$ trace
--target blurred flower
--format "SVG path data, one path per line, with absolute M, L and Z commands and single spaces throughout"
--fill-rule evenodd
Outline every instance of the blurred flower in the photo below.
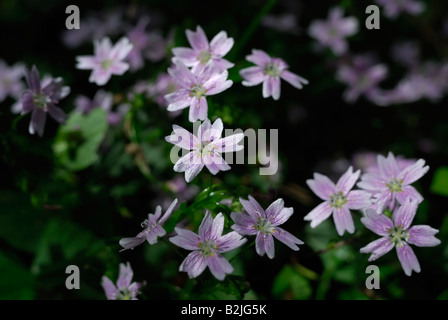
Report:
M 122 32 L 123 28 L 122 9 L 118 8 L 117 9 L 108 11 L 103 11 L 96 13 L 87 13 L 87 18 L 80 21 L 80 29 L 76 29 L 66 30 L 63 34 L 62 39 L 65 45 L 70 48 L 74 48 L 78 47 L 84 43 L 93 41 L 94 40 L 98 40 L 108 36 L 116 35 Z
M 283 199 L 279 199 L 272 203 L 265 211 L 255 199 L 249 195 L 249 201 L 240 198 L 240 202 L 243 206 L 246 212 L 240 213 L 232 212 L 231 217 L 235 224 L 231 228 L 242 235 L 256 235 L 256 253 L 262 257 L 265 253 L 271 259 L 275 257 L 274 237 L 295 251 L 299 251 L 299 245 L 304 243 L 290 233 L 279 227 L 279 225 L 284 224 L 292 215 L 294 211 L 293 208 L 285 208 Z
M 279 15 L 275 15 L 269 14 L 263 17 L 262 21 L 262 25 L 268 28 L 283 32 L 287 32 L 295 35 L 299 35 L 299 28 L 297 22 L 297 18 L 294 14 L 290 13 L 286 13 Z
M 367 261 L 374 261 L 384 255 L 395 247 L 399 260 L 406 275 L 411 276 L 412 271 L 419 273 L 421 270 L 418 260 L 409 244 L 413 244 L 420 247 L 430 247 L 439 245 L 442 242 L 434 236 L 439 231 L 426 225 L 417 225 L 410 227 L 417 211 L 418 203 L 416 199 L 407 198 L 399 208 L 395 209 L 391 219 L 387 216 L 382 214 L 378 214 L 373 210 L 367 210 L 365 216 L 360 221 L 369 229 L 380 236 L 381 238 L 372 242 L 366 246 L 360 249 L 360 253 L 373 253 Z
M 419 179 L 429 170 L 429 166 L 424 166 L 425 160 L 421 159 L 403 168 L 400 168 L 396 159 L 390 151 L 386 159 L 382 154 L 377 156 L 378 172 L 372 172 L 363 174 L 360 181 L 357 186 L 367 191 L 373 195 L 374 203 L 378 213 L 382 213 L 385 208 L 389 207 L 390 210 L 393 210 L 396 200 L 402 205 L 407 198 L 417 199 L 418 204 L 424 199 L 415 188 L 410 185 Z
M 343 96 L 346 101 L 353 104 L 361 95 L 365 95 L 369 100 L 376 101 L 375 97 L 378 92 L 378 83 L 386 78 L 388 71 L 387 66 L 383 64 L 374 64 L 372 60 L 369 56 L 364 56 L 358 55 L 353 58 L 351 64 L 343 64 L 339 66 L 336 75 L 337 79 L 349 87 L 344 91 Z
M 10 67 L 2 60 L 0 58 L 0 102 L 4 101 L 8 95 L 12 97 L 18 99 L 24 88 L 24 85 L 21 79 L 25 72 L 25 68 L 20 62 Z
M 224 31 L 219 32 L 209 43 L 207 38 L 203 30 L 200 26 L 197 26 L 196 31 L 186 30 L 186 35 L 192 48 L 179 47 L 171 49 L 174 56 L 173 59 L 173 63 L 180 61 L 188 67 L 192 67 L 194 73 L 205 67 L 205 66 L 210 64 L 219 72 L 226 70 L 234 66 L 234 64 L 223 58 L 230 50 L 234 43 L 233 38 L 227 37 L 227 33 Z
M 200 191 L 198 186 L 194 185 L 188 185 L 185 180 L 180 175 L 176 175 L 176 177 L 166 182 L 167 187 L 174 193 L 175 193 L 181 202 L 187 201 L 190 200 L 196 196 L 199 192 Z
M 148 218 L 142 223 L 142 227 L 146 228 L 135 237 L 122 238 L 119 243 L 124 249 L 120 250 L 123 251 L 128 249 L 132 249 L 141 244 L 146 240 L 147 240 L 150 245 L 157 243 L 157 237 L 163 237 L 166 233 L 162 226 L 170 216 L 171 216 L 178 201 L 176 198 L 170 205 L 163 216 L 161 217 L 162 208 L 159 206 L 157 206 L 154 214 L 148 214 Z
M 382 95 L 375 97 L 375 101 L 377 104 L 387 106 L 387 105 L 396 104 L 411 103 L 426 98 L 433 102 L 436 102 L 443 98 L 448 89 L 448 63 L 438 63 L 428 61 L 411 69 L 411 70 L 403 79 L 402 78 L 394 89 L 383 92 Z
M 306 181 L 311 190 L 320 198 L 324 201 L 304 217 L 304 220 L 311 221 L 311 228 L 315 227 L 325 220 L 332 214 L 338 234 L 342 236 L 346 229 L 349 233 L 354 233 L 355 228 L 350 210 L 359 210 L 368 208 L 371 204 L 371 195 L 365 191 L 359 190 L 351 190 L 360 176 L 360 170 L 353 173 L 352 167 L 349 167 L 347 171 L 341 176 L 336 185 L 327 177 L 318 173 L 314 173 L 314 179 L 310 179 Z
M 355 168 L 360 170 L 364 172 L 373 173 L 379 173 L 379 169 L 377 160 L 378 154 L 374 152 L 368 151 L 358 152 L 353 155 L 352 159 L 352 163 Z M 395 157 L 399 170 L 403 170 L 405 168 L 415 163 L 416 159 L 408 159 L 399 155 Z
M 224 217 L 221 212 L 213 219 L 212 215 L 207 211 L 199 228 L 198 234 L 186 229 L 174 228 L 177 235 L 168 239 L 174 244 L 184 249 L 193 251 L 185 259 L 179 267 L 179 271 L 183 272 L 187 272 L 190 278 L 195 278 L 201 274 L 205 269 L 208 266 L 212 274 L 219 280 L 224 280 L 225 276 L 233 272 L 234 268 L 221 254 L 235 249 L 242 245 L 247 241 L 241 235 L 234 231 L 230 232 L 223 236 L 222 234 L 224 226 Z
M 132 49 L 129 53 L 126 58 L 130 65 L 130 69 L 134 71 L 142 68 L 144 64 L 143 52 L 148 46 L 149 37 L 145 30 L 149 22 L 149 17 L 143 16 L 138 22 L 136 26 L 132 30 L 128 31 L 126 35 L 132 45 Z
M 58 122 L 62 124 L 65 123 L 67 116 L 63 110 L 56 106 L 60 100 L 67 96 L 70 92 L 70 88 L 67 86 L 63 86 L 63 79 L 61 78 L 51 79 L 48 84 L 41 82 L 39 72 L 35 65 L 33 66 L 31 71 L 26 71 L 26 79 L 29 89 L 26 90 L 22 96 L 21 103 L 13 106 L 13 111 L 18 111 L 19 109 L 22 115 L 26 114 L 32 111 L 31 121 L 29 127 L 29 133 L 33 134 L 37 132 L 39 136 L 43 135 L 46 119 L 46 114 L 48 113 Z
M 358 30 L 358 20 L 354 17 L 349 17 L 343 18 L 344 12 L 342 8 L 336 7 L 331 9 L 330 9 L 327 20 L 316 20 L 311 22 L 308 31 L 309 35 L 317 40 L 322 46 L 330 48 L 335 55 L 341 55 L 347 52 L 348 46 L 346 38 L 355 34 Z
M 272 58 L 265 52 L 261 50 L 253 49 L 252 54 L 247 56 L 245 59 L 257 65 L 257 66 L 250 67 L 240 70 L 240 74 L 243 79 L 242 84 L 245 86 L 256 86 L 263 82 L 263 88 L 262 93 L 264 98 L 272 96 L 274 100 L 279 100 L 281 88 L 280 82 L 280 78 L 286 81 L 296 88 L 301 89 L 304 84 L 308 84 L 307 80 L 287 70 L 289 67 L 285 61 L 279 58 Z
M 393 45 L 391 54 L 393 59 L 398 63 L 406 67 L 410 68 L 418 66 L 420 55 L 420 48 L 418 44 L 414 41 L 406 41 L 404 42 L 400 42 Z
M 385 11 L 385 15 L 390 18 L 393 19 L 397 18 L 403 11 L 412 15 L 418 15 L 424 11 L 424 4 L 421 2 L 413 0 L 375 0 L 378 4 L 384 7 Z
M 156 103 L 163 107 L 168 107 L 169 104 L 165 98 L 165 96 L 171 93 L 175 92 L 180 89 L 173 77 L 166 73 L 160 73 L 154 83 L 150 83 L 147 92 L 149 97 L 153 98 Z M 177 113 L 182 112 L 179 109 Z
M 203 120 L 207 119 L 208 107 L 206 96 L 217 94 L 229 88 L 233 83 L 231 80 L 227 80 L 228 72 L 224 71 L 220 73 L 210 64 L 203 68 L 196 74 L 191 71 L 181 62 L 177 61 L 174 67 L 168 69 L 168 72 L 173 78 L 179 86 L 178 90 L 165 96 L 168 103 L 168 111 L 175 111 L 189 107 L 189 121 L 192 122 L 199 120 Z
M 174 171 L 179 172 L 185 172 L 185 178 L 186 182 L 191 182 L 203 168 L 204 164 L 210 172 L 215 175 L 220 171 L 225 171 L 230 170 L 230 167 L 222 157 L 220 153 L 235 152 L 243 149 L 243 146 L 237 144 L 244 138 L 244 134 L 240 133 L 221 138 L 223 127 L 222 119 L 218 118 L 212 125 L 209 119 L 205 121 L 199 126 L 197 136 L 176 125 L 173 125 L 173 134 L 165 138 L 167 142 L 171 143 L 178 147 L 191 151 L 176 162 L 174 166 Z
M 75 111 L 79 112 L 83 114 L 89 114 L 92 110 L 96 108 L 100 108 L 106 111 L 109 125 L 114 126 L 118 124 L 122 120 L 124 116 L 130 108 L 128 104 L 120 104 L 115 112 L 112 111 L 113 101 L 113 94 L 109 92 L 102 90 L 98 90 L 92 100 L 87 97 L 83 95 L 78 96 L 75 101 Z
M 126 265 L 121 262 L 120 266 L 119 276 L 116 285 L 106 276 L 102 276 L 102 282 L 101 284 L 105 292 L 106 296 L 108 300 L 138 300 L 137 296 L 140 290 L 146 283 L 144 282 L 139 283 L 135 282 L 131 283 L 133 276 L 133 271 L 128 261 Z
M 101 41 L 95 40 L 94 43 L 94 56 L 80 56 L 76 57 L 78 63 L 77 63 L 76 68 L 83 70 L 93 69 L 93 70 L 88 81 L 98 84 L 96 85 L 103 85 L 107 83 L 112 75 L 122 75 L 128 70 L 129 64 L 123 61 L 132 49 L 132 45 L 127 38 L 123 37 L 113 46 L 109 38 L 105 37 Z

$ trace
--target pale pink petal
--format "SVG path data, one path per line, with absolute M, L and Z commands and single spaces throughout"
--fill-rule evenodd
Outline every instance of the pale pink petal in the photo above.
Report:
M 131 283 L 133 277 L 133 273 L 132 268 L 131 268 L 129 263 L 125 264 L 121 263 L 119 266 L 119 276 L 117 282 L 117 288 L 121 290 L 125 288 L 128 288 Z
M 371 194 L 365 191 L 359 190 L 353 190 L 348 193 L 347 198 L 347 207 L 350 209 L 355 210 L 359 210 L 367 208 L 372 204 L 371 198 Z
M 305 85 L 309 83 L 306 79 L 295 74 L 287 70 L 284 70 L 281 74 L 280 76 L 281 78 L 289 83 L 296 88 L 301 89 L 302 89 L 304 84 L 306 84 Z
M 207 263 L 211 273 L 213 274 L 216 279 L 223 281 L 226 275 L 232 273 L 234 269 L 230 263 L 224 257 L 219 254 L 215 254 L 215 255 L 207 257 Z
M 223 73 L 213 75 L 213 76 L 208 79 L 203 85 L 207 95 L 214 95 L 222 92 L 226 90 L 231 87 L 233 83 L 231 80 L 227 80 L 228 74 L 227 70 L 222 72 Z
M 321 203 L 304 217 L 305 222 L 306 221 L 311 221 L 311 222 L 310 226 L 313 228 L 320 224 L 321 222 L 325 220 L 332 214 L 333 210 L 333 209 L 328 201 L 324 201 L 326 202 Z
M 189 277 L 191 278 L 195 278 L 200 275 L 204 271 L 207 266 L 206 260 L 202 257 L 202 253 L 199 251 L 194 251 L 189 254 L 184 260 L 180 266 L 179 271 L 183 272 L 187 272 Z
M 200 237 L 195 233 L 189 230 L 185 229 L 177 228 L 176 226 L 175 231 L 177 235 L 169 238 L 169 241 L 176 245 L 187 250 L 196 250 L 200 249 L 198 244 L 202 241 Z
M 250 67 L 240 70 L 239 73 L 242 78 L 243 78 L 242 85 L 247 86 L 254 86 L 258 85 L 264 81 L 268 76 L 263 72 L 263 68 L 258 66 L 252 66 L 254 67 Z
M 255 226 L 258 220 L 253 218 L 253 217 L 246 213 L 241 213 L 231 212 L 231 217 L 234 222 L 234 223 L 231 228 L 237 232 L 242 235 L 255 235 L 258 231 L 255 230 Z
M 372 253 L 368 260 L 369 261 L 373 261 L 379 258 L 387 253 L 391 250 L 393 249 L 394 245 L 390 240 L 388 236 L 387 237 L 383 237 L 374 241 L 370 243 L 366 246 L 360 249 L 361 254 L 362 253 Z
M 234 42 L 233 38 L 229 38 L 227 37 L 227 33 L 225 31 L 221 31 L 211 40 L 210 45 L 210 50 L 213 55 L 221 57 L 225 56 L 230 50 L 233 46 Z
M 203 241 L 209 239 L 210 239 L 213 226 L 214 222 L 213 216 L 211 215 L 210 211 L 207 210 L 203 219 L 199 227 L 198 232 L 199 235 Z
M 166 141 L 175 145 L 181 148 L 189 150 L 191 149 L 195 149 L 199 147 L 201 142 L 197 139 L 198 138 L 183 128 L 176 125 L 173 125 L 173 132 L 175 133 L 165 138 Z
M 168 67 L 168 72 L 174 80 L 177 83 L 181 86 L 186 89 L 189 89 L 196 84 L 196 80 L 195 77 L 189 69 L 182 62 L 178 61 L 176 61 L 173 67 L 169 68 Z
M 401 189 L 403 190 L 400 192 L 395 193 L 396 198 L 400 204 L 406 203 L 405 202 L 408 197 L 409 198 L 415 199 L 418 203 L 421 203 L 423 200 L 423 198 L 419 192 L 412 186 L 405 186 Z
M 418 205 L 418 201 L 414 199 L 408 198 L 400 207 L 393 212 L 392 218 L 394 222 L 395 226 L 403 228 L 405 230 L 409 228 L 414 218 L 417 211 Z
M 361 176 L 361 181 L 357 183 L 357 186 L 362 189 L 369 191 L 377 191 L 383 189 L 387 189 L 386 182 L 378 173 L 366 173 Z
M 275 255 L 274 239 L 273 239 L 272 235 L 266 234 L 259 232 L 256 237 L 256 251 L 258 255 L 262 256 L 266 253 L 268 257 L 268 258 L 273 259 Z
M 426 225 L 415 225 L 409 229 L 409 237 L 407 240 L 408 243 L 416 245 L 422 247 L 431 247 L 439 245 L 442 242 L 434 236 L 436 234 L 440 231 L 431 227 Z
M 173 47 L 172 52 L 174 56 L 173 61 L 174 64 L 176 61 L 180 61 L 183 63 L 188 67 L 191 67 L 195 65 L 199 62 L 197 53 L 192 49 L 183 47 L 177 47 L 179 48 L 174 48 Z
M 123 75 L 129 68 L 129 64 L 125 62 L 118 61 L 114 63 L 109 69 L 110 72 L 115 75 Z
M 335 208 L 333 211 L 333 217 L 336 228 L 339 235 L 341 236 L 343 235 L 345 230 L 346 230 L 350 233 L 354 233 L 355 229 L 353 219 L 350 212 L 348 208 L 344 207 L 340 208 Z
M 396 160 L 394 156 L 390 151 L 386 159 L 383 155 L 378 155 L 378 165 L 380 172 L 381 175 L 385 177 L 397 177 L 400 171 L 399 170 Z
M 414 271 L 418 274 L 421 270 L 419 263 L 416 256 L 412 249 L 407 243 L 403 242 L 402 244 L 396 247 L 397 254 L 402 267 L 404 271 L 407 276 L 411 276 L 413 270 Z
M 51 103 L 48 107 L 48 113 L 58 122 L 62 124 L 65 123 L 66 120 L 68 116 L 67 115 L 63 110 L 56 106 L 52 104 Z
M 208 40 L 203 30 L 200 26 L 197 26 L 196 31 L 197 32 L 194 32 L 190 30 L 186 30 L 186 35 L 189 42 L 192 47 L 197 51 L 207 50 L 209 47 Z
M 203 158 L 205 165 L 210 172 L 214 175 L 215 175 L 220 171 L 227 171 L 231 169 L 231 168 L 225 161 L 218 153 L 212 153 L 211 155 L 207 155 L 203 156 Z
M 353 187 L 358 179 L 360 174 L 360 170 L 357 170 L 357 171 L 353 173 L 353 169 L 351 165 L 345 173 L 341 176 L 336 185 L 336 191 L 341 191 L 344 195 L 348 193 Z
M 194 97 L 190 106 L 189 115 L 189 120 L 190 122 L 194 122 L 198 120 L 203 120 L 207 119 L 208 107 L 207 101 L 205 97 L 201 97 L 199 98 Z
M 119 244 L 124 248 L 119 252 L 129 249 L 132 249 L 143 243 L 145 240 L 145 238 L 143 237 L 126 237 L 128 238 L 123 238 L 119 240 Z
M 103 275 L 101 284 L 105 292 L 106 296 L 108 300 L 115 300 L 117 295 L 118 291 L 114 284 L 107 276 L 104 276 Z
M 246 60 L 255 64 L 263 67 L 267 64 L 271 62 L 271 59 L 269 55 L 265 52 L 261 50 L 253 49 L 251 55 L 246 56 Z
M 366 210 L 365 217 L 361 218 L 361 221 L 368 229 L 381 236 L 388 236 L 390 230 L 394 228 L 394 224 L 390 218 L 383 214 L 379 214 L 373 210 L 368 209 L 370 210 Z
M 280 97 L 281 91 L 281 87 L 280 78 L 278 77 L 270 77 L 271 79 L 270 78 L 271 84 L 270 82 L 271 88 L 271 93 L 274 100 L 278 100 Z
M 76 56 L 77 63 L 76 68 L 79 69 L 83 70 L 88 69 L 93 69 L 97 67 L 98 65 L 96 58 L 93 56 L 78 56 L 77 58 Z
M 32 113 L 31 120 L 29 126 L 29 134 L 33 134 L 37 132 L 39 136 L 42 136 L 44 131 L 46 120 L 46 112 L 41 109 L 37 108 L 35 108 Z
M 213 220 L 212 227 L 208 239 L 213 240 L 217 240 L 222 234 L 224 226 L 225 219 L 222 213 L 218 213 L 214 219 Z
M 314 180 L 310 179 L 306 181 L 307 184 L 310 188 L 317 196 L 323 200 L 328 200 L 336 191 L 336 187 L 334 183 L 326 176 L 322 175 L 318 173 L 314 173 Z
M 273 236 L 281 242 L 290 248 L 295 251 L 298 251 L 299 249 L 298 245 L 305 243 L 299 239 L 283 229 L 276 226 Z
M 429 171 L 429 166 L 424 166 L 425 162 L 422 158 L 412 165 L 408 166 L 400 172 L 400 173 L 397 178 L 398 179 L 402 179 L 404 184 L 411 184 L 419 179 L 425 174 Z
M 175 111 L 186 108 L 192 104 L 193 99 L 194 98 L 190 96 L 190 91 L 185 89 L 180 89 L 175 92 L 165 95 L 165 99 L 168 103 L 168 107 L 167 110 L 170 111 Z
M 244 244 L 247 240 L 248 239 L 242 238 L 242 237 L 238 232 L 232 231 L 234 232 L 230 232 L 223 236 L 218 239 L 216 243 L 217 247 L 216 251 L 221 253 L 230 251 L 235 249 L 239 247 Z
M 240 133 L 238 133 L 224 138 L 213 141 L 210 145 L 215 148 L 216 153 L 217 152 L 223 153 L 230 152 L 234 152 L 242 150 L 244 146 L 238 143 L 244 139 L 244 134 Z

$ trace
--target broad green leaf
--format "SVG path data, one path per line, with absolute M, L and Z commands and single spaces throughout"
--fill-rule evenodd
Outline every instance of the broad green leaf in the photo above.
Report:
M 287 299 L 302 300 L 309 299 L 312 294 L 312 289 L 309 281 L 295 270 L 290 265 L 286 265 L 278 274 L 274 280 L 272 291 L 273 296 L 277 299 Z
M 34 282 L 33 277 L 27 268 L 20 263 L 0 252 L 0 274 L 2 275 L 0 278 L 0 300 L 29 300 L 34 298 L 33 282 Z
M 433 193 L 438 194 L 444 196 L 448 196 L 448 168 L 447 166 L 443 166 L 438 168 L 434 174 L 430 189 Z
M 108 127 L 106 111 L 99 108 L 92 110 L 87 116 L 76 112 L 72 113 L 67 121 L 66 125 L 60 127 L 53 145 L 53 150 L 58 161 L 64 166 L 70 170 L 76 171 L 84 169 L 93 164 L 98 158 L 97 150 L 105 135 Z

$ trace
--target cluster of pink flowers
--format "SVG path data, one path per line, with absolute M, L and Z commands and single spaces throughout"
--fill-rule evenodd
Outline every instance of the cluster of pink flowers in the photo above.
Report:
M 425 225 L 421 225 L 410 227 L 418 208 L 418 204 L 424 200 L 421 194 L 411 185 L 422 177 L 429 169 L 424 160 L 410 161 L 406 159 L 398 159 L 390 152 L 387 157 L 381 155 L 377 156 L 376 162 L 371 161 L 365 168 L 365 173 L 361 175 L 362 170 L 353 171 L 351 166 L 335 184 L 327 177 L 318 173 L 314 173 L 314 179 L 307 180 L 307 184 L 314 193 L 324 201 L 303 218 L 311 223 L 312 229 L 332 215 L 338 234 L 342 236 L 344 232 L 355 233 L 355 227 L 350 210 L 361 210 L 363 214 L 361 221 L 366 227 L 382 237 L 361 249 L 361 253 L 372 253 L 369 261 L 375 260 L 395 247 L 401 264 L 406 275 L 410 276 L 412 270 L 420 272 L 418 261 L 409 244 L 420 246 L 436 246 L 441 242 L 433 236 L 439 231 Z M 352 190 L 356 183 L 361 190 Z M 392 220 L 388 217 L 392 212 Z

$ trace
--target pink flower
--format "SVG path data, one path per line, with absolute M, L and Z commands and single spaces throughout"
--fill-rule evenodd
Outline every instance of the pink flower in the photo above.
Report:
M 418 260 L 409 244 L 413 244 L 420 247 L 430 247 L 439 245 L 442 242 L 434 236 L 439 231 L 426 225 L 417 225 L 410 227 L 417 211 L 418 203 L 416 199 L 407 198 L 399 208 L 395 210 L 392 216 L 392 220 L 384 214 L 378 214 L 373 210 L 367 210 L 365 217 L 361 218 L 361 222 L 369 229 L 380 236 L 381 238 L 372 242 L 366 246 L 360 249 L 360 253 L 373 253 L 367 261 L 374 261 L 387 253 L 395 247 L 399 260 L 406 275 L 410 276 L 413 271 L 420 272 L 420 266 Z
M 419 179 L 429 170 L 429 166 L 424 166 L 425 162 L 422 158 L 400 169 L 396 159 L 390 151 L 386 159 L 383 155 L 378 155 L 377 160 L 379 171 L 363 174 L 360 181 L 357 186 L 367 191 L 373 195 L 374 203 L 377 213 L 381 213 L 388 207 L 393 210 L 396 199 L 402 206 L 407 198 L 415 199 L 419 203 L 424 199 L 420 194 L 411 184 Z
M 351 190 L 360 176 L 360 170 L 353 173 L 352 167 L 349 167 L 347 171 L 341 176 L 336 185 L 327 177 L 318 173 L 314 173 L 314 178 L 306 181 L 311 190 L 320 198 L 324 201 L 304 217 L 304 220 L 311 221 L 311 228 L 315 227 L 325 220 L 332 214 L 337 231 L 339 235 L 342 235 L 346 229 L 349 233 L 354 233 L 355 228 L 353 220 L 349 210 L 359 210 L 368 208 L 371 205 L 370 194 L 364 191 L 358 190 Z
M 400 13 L 405 12 L 413 15 L 417 15 L 421 14 L 424 10 L 424 4 L 421 2 L 413 0 L 375 0 L 378 4 L 384 7 L 386 16 L 392 19 L 394 19 L 398 17 Z
M 95 40 L 94 43 L 94 48 L 95 56 L 78 56 L 76 68 L 83 70 L 93 69 L 93 70 L 88 81 L 98 84 L 96 85 L 103 85 L 108 82 L 112 75 L 123 75 L 129 68 L 129 64 L 123 61 L 127 56 L 133 47 L 127 38 L 121 38 L 113 47 L 109 38 L 105 37 L 101 41 Z
M 224 71 L 218 73 L 214 67 L 210 64 L 200 70 L 197 74 L 188 69 L 182 62 L 177 61 L 174 67 L 168 69 L 168 73 L 172 76 L 179 86 L 178 90 L 165 96 L 168 103 L 168 111 L 175 111 L 189 107 L 189 121 L 192 122 L 199 120 L 204 120 L 207 118 L 208 108 L 206 97 L 217 94 L 229 88 L 234 83 L 230 80 L 227 80 L 228 72 Z
M 231 217 L 235 224 L 231 228 L 242 235 L 256 235 L 256 252 L 262 257 L 265 253 L 272 260 L 275 254 L 274 237 L 295 251 L 299 250 L 298 245 L 303 244 L 303 242 L 279 226 L 285 223 L 292 215 L 294 211 L 293 208 L 285 208 L 283 199 L 279 199 L 272 203 L 265 211 L 253 197 L 249 195 L 249 201 L 240 198 L 240 202 L 247 213 L 240 213 L 232 212 Z
M 280 78 L 286 81 L 296 88 L 301 89 L 303 84 L 308 84 L 307 80 L 287 70 L 289 67 L 284 60 L 277 58 L 271 58 L 265 51 L 253 49 L 252 54 L 247 56 L 245 59 L 257 65 L 240 70 L 240 74 L 243 79 L 242 84 L 245 86 L 255 86 L 263 83 L 262 93 L 264 98 L 272 96 L 274 100 L 278 100 L 280 97 Z
M 199 227 L 198 234 L 188 230 L 175 227 L 176 236 L 170 238 L 169 241 L 182 248 L 192 251 L 185 259 L 179 267 L 179 271 L 186 272 L 190 278 L 196 278 L 208 267 L 213 275 L 219 280 L 224 280 L 225 276 L 233 272 L 234 268 L 221 254 L 225 252 L 231 251 L 243 245 L 247 240 L 235 231 L 222 235 L 225 221 L 224 216 L 220 212 L 214 219 L 208 210 Z
M 129 263 L 125 264 L 121 263 L 119 267 L 120 267 L 119 274 L 116 285 L 106 276 L 102 276 L 102 282 L 101 284 L 105 292 L 106 296 L 108 300 L 138 300 L 137 296 L 140 290 L 146 283 L 144 282 L 139 283 L 135 282 L 132 282 L 133 275 L 133 271 Z
M 173 134 L 166 137 L 166 141 L 190 152 L 179 159 L 174 166 L 174 171 L 179 172 L 185 172 L 185 180 L 190 183 L 203 168 L 204 164 L 210 172 L 215 175 L 220 171 L 225 171 L 230 170 L 230 167 L 222 157 L 220 153 L 235 152 L 243 149 L 243 146 L 237 144 L 244 138 L 244 134 L 240 133 L 221 138 L 223 127 L 222 120 L 218 118 L 212 125 L 208 119 L 199 126 L 197 137 L 179 126 L 173 125 Z
M 186 35 L 192 48 L 187 48 L 183 47 L 173 48 L 172 51 L 174 55 L 173 59 L 173 63 L 180 61 L 188 67 L 192 67 L 192 71 L 196 72 L 202 68 L 209 64 L 213 65 L 216 70 L 220 72 L 230 68 L 234 66 L 234 64 L 222 58 L 230 51 L 234 43 L 233 38 L 228 38 L 226 32 L 224 31 L 219 32 L 209 43 L 207 38 L 203 30 L 200 26 L 197 26 L 196 33 L 190 30 L 186 30 Z
M 321 20 L 316 20 L 311 23 L 308 30 L 310 36 L 318 40 L 321 45 L 325 47 L 329 47 L 335 55 L 341 55 L 347 52 L 348 46 L 347 42 L 345 38 L 355 34 L 358 30 L 358 21 L 353 17 L 349 17 L 343 18 L 344 13 L 342 8 L 337 7 L 330 9 L 327 21 Z

